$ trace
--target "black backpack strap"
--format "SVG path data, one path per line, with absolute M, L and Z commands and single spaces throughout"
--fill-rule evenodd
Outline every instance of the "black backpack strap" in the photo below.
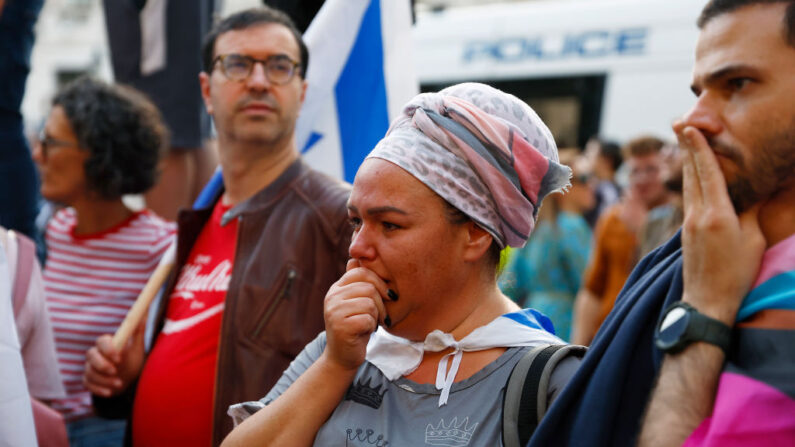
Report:
M 542 345 L 529 350 L 515 366 L 510 376 L 506 387 L 503 405 L 503 446 L 508 447 L 524 447 L 527 443 L 547 410 L 547 398 L 550 378 L 554 370 L 563 359 L 570 355 L 582 357 L 588 348 L 576 345 Z

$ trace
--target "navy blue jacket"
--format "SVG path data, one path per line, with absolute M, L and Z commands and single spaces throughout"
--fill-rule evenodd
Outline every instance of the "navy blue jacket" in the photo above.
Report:
M 670 303 L 681 299 L 683 289 L 682 274 L 681 231 L 673 238 L 644 258 L 633 271 L 619 295 L 614 308 L 599 330 L 577 373 L 555 401 L 530 440 L 529 446 L 635 446 L 646 405 L 662 362 L 662 352 L 653 345 L 653 334 L 661 313 Z

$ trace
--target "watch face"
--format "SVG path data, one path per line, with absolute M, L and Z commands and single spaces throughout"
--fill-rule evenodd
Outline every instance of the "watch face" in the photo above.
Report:
M 657 344 L 662 349 L 668 349 L 683 341 L 682 336 L 687 328 L 690 317 L 686 309 L 681 307 L 674 307 L 666 314 L 658 329 L 657 338 Z

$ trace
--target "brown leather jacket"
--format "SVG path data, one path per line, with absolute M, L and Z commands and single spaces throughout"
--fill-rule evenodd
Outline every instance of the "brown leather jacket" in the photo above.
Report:
M 232 420 L 226 413 L 229 405 L 240 402 L 259 399 L 269 391 L 295 356 L 324 328 L 323 299 L 329 287 L 344 273 L 352 231 L 348 223 L 346 205 L 350 190 L 349 186 L 313 170 L 300 160 L 291 166 L 273 183 L 247 201 L 228 211 L 223 220 L 239 217 L 235 259 L 224 308 L 216 374 L 213 423 L 213 445 L 218 445 L 232 429 Z M 174 272 L 179 272 L 189 256 L 192 246 L 212 212 L 210 207 L 202 210 L 181 210 L 178 219 L 177 263 Z M 118 406 L 106 407 L 107 401 L 93 396 L 98 414 L 108 417 L 120 415 Z M 162 300 L 158 312 L 155 340 L 163 326 L 168 300 Z M 173 277 L 167 290 L 169 295 L 177 279 Z M 128 406 L 133 399 L 128 395 L 126 399 Z

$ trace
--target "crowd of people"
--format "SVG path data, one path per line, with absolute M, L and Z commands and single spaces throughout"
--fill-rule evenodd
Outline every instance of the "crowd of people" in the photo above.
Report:
M 697 96 L 693 108 L 672 125 L 677 142 L 642 134 L 622 144 L 593 137 L 584 148 L 558 148 L 550 130 L 526 102 L 486 84 L 468 82 L 413 97 L 360 166 L 352 186 L 318 172 L 301 160 L 293 130 L 305 96 L 310 55 L 300 31 L 286 13 L 269 6 L 240 11 L 209 26 L 210 9 L 197 8 L 194 16 L 179 16 L 178 2 L 159 13 L 177 25 L 166 40 L 175 45 L 189 29 L 205 35 L 195 53 L 198 76 L 180 87 L 195 90 L 196 102 L 177 108 L 162 87 L 191 67 L 191 55 L 169 60 L 164 74 L 134 71 L 121 58 L 113 60 L 119 83 L 80 78 L 63 87 L 52 99 L 49 115 L 29 154 L 40 174 L 40 195 L 56 208 L 43 230 L 38 252 L 29 227 L 0 228 L 0 327 L 17 329 L 0 355 L 3 376 L 28 384 L 22 389 L 0 388 L 0 444 L 30 441 L 53 446 L 268 445 L 308 446 L 793 445 L 795 437 L 795 167 L 795 0 L 710 0 L 701 12 L 691 91 Z M 129 339 L 113 337 L 148 281 L 172 255 L 174 265 L 147 317 L 136 321 Z M 185 208 L 217 158 L 224 185 L 205 205 Z M 17 132 L 19 98 L 0 95 L 0 123 Z M 146 15 L 150 4 L 122 5 L 106 0 L 108 20 L 127 24 L 122 7 Z M 115 32 L 110 24 L 111 46 L 135 47 L 145 60 L 149 44 Z M 164 197 L 157 188 L 174 193 L 137 210 L 122 198 L 130 194 Z M 0 3 L 0 24 L 23 11 L 14 0 Z M 0 55 L 0 70 L 15 65 Z M 216 134 L 209 140 L 209 117 Z

